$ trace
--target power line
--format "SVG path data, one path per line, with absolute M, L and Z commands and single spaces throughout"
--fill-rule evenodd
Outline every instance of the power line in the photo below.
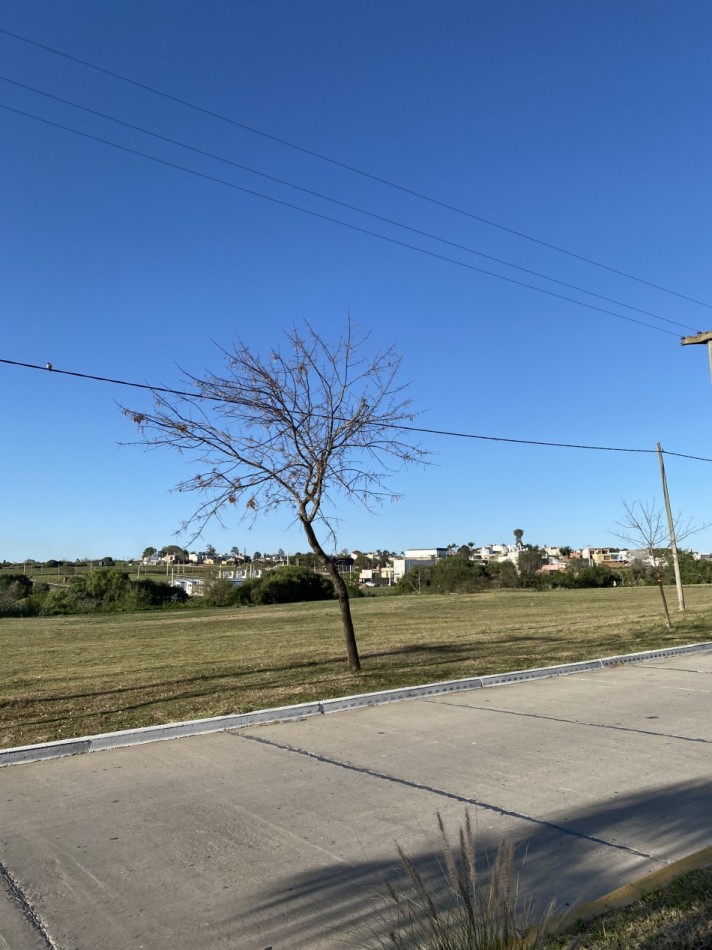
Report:
M 250 133 L 264 138 L 404 193 L 546 248 L 652 288 L 711 310 L 712 305 L 618 269 L 486 218 L 364 170 L 320 153 L 244 123 L 93 63 L 1 27 L 0 33 L 121 81 L 148 92 L 234 126 Z
M 497 273 L 379 233 L 362 227 L 263 193 L 149 154 L 145 152 L 135 149 L 4 104 L 0 103 L 0 108 L 76 135 L 151 161 L 271 202 L 354 231 L 374 237 L 391 244 L 401 247 L 519 286 L 598 312 L 670 335 L 677 338 L 677 333 L 622 314 Z
M 399 424 L 392 427 L 404 431 L 456 438 L 514 444 L 596 451 L 641 454 L 657 454 L 657 449 L 605 446 L 535 440 L 519 439 L 501 436 L 491 436 Z M 102 382 L 187 398 L 223 403 L 230 402 L 224 398 L 193 391 L 189 391 L 85 373 L 58 369 L 49 364 L 41 365 L 0 358 L 0 364 L 41 371 L 86 380 Z M 712 458 L 702 457 L 684 453 L 662 450 L 665 455 L 712 463 Z
M 123 120 L 0 74 L 0 80 L 122 126 L 179 147 L 288 187 L 347 209 L 449 246 L 565 287 L 681 328 L 693 330 L 692 326 L 618 300 L 533 270 L 414 227 L 289 181 L 252 168 L 246 165 Z

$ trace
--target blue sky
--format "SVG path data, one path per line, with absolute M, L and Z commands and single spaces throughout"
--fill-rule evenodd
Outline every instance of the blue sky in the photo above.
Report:
M 704 347 L 680 347 L 679 335 L 712 328 L 712 310 L 543 247 L 195 111 L 0 33 L 1 75 L 446 239 L 680 323 L 665 323 L 329 204 L 0 81 L 0 103 L 459 260 L 642 320 L 648 327 L 576 305 L 307 215 L 0 109 L 3 168 L 0 215 L 0 358 L 173 387 L 181 382 L 180 367 L 195 373 L 222 368 L 216 346 L 238 338 L 266 352 L 287 328 L 304 318 L 329 337 L 351 317 L 384 343 L 396 343 L 423 427 L 523 439 L 669 450 L 712 458 L 712 390 Z M 710 268 L 712 6 L 698 3 L 503 3 L 263 2 L 0 2 L 1 27 L 438 200 L 701 301 L 712 303 Z M 132 555 L 171 542 L 196 500 L 169 491 L 187 473 L 184 461 L 169 454 L 119 446 L 135 436 L 116 404 L 129 398 L 116 387 L 0 364 L 3 434 L 1 559 Z M 660 496 L 655 455 L 590 452 L 428 436 L 423 444 L 436 453 L 431 468 L 405 472 L 393 482 L 404 498 L 374 515 L 343 507 L 337 546 L 360 549 L 509 541 L 516 526 L 532 544 L 611 544 L 622 501 Z M 304 550 L 306 543 L 284 514 L 247 525 L 207 528 L 203 540 L 220 548 Z M 709 463 L 667 457 L 672 506 L 700 523 L 712 521 Z M 698 549 L 712 550 L 712 530 L 694 539 Z

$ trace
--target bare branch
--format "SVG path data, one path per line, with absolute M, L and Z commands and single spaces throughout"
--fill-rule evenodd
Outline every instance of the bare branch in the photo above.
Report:
M 138 427 L 142 443 L 151 448 L 168 448 L 187 457 L 199 471 L 175 487 L 180 492 L 195 491 L 204 498 L 184 527 L 198 528 L 193 540 L 211 519 L 221 520 L 228 508 L 244 520 L 287 505 L 302 525 L 310 544 L 332 577 L 346 627 L 348 595 L 342 581 L 313 530 L 317 522 L 334 538 L 338 498 L 356 503 L 369 510 L 399 495 L 387 486 L 388 479 L 403 465 L 427 463 L 428 452 L 410 440 L 401 427 L 415 418 L 404 385 L 398 381 L 401 360 L 392 346 L 372 352 L 368 334 L 359 334 L 349 319 L 341 338 L 331 344 L 308 322 L 285 333 L 284 349 L 275 348 L 265 359 L 239 340 L 230 350 L 220 348 L 225 364 L 224 374 L 184 375 L 200 396 L 177 396 L 171 401 L 164 393 L 154 392 L 154 409 L 150 412 L 122 408 L 123 413 Z M 352 669 L 359 669 L 354 639 L 349 657 Z

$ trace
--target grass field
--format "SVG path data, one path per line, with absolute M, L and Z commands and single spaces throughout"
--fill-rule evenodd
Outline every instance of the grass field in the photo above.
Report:
M 553 938 L 545 944 L 546 950 L 649 950 L 703 950 L 712 946 L 712 868 L 708 867 L 683 874 L 666 886 L 654 890 L 623 908 L 612 910 L 593 920 L 578 924 L 557 938 Z
M 360 677 L 349 672 L 345 662 L 337 606 L 334 602 L 217 610 L 193 609 L 96 616 L 0 619 L 0 745 L 7 747 L 192 718 L 219 715 L 379 689 L 478 675 L 712 639 L 712 586 L 688 588 L 688 611 L 674 616 L 675 629 L 669 633 L 662 622 L 658 591 L 648 587 L 540 592 L 506 591 L 467 595 L 373 597 L 355 600 L 353 610 L 364 669 Z

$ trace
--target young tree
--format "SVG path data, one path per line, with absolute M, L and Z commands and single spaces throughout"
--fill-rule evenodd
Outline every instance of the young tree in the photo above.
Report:
M 638 500 L 631 503 L 623 501 L 624 517 L 618 524 L 617 536 L 635 547 L 641 547 L 646 551 L 648 564 L 660 592 L 667 628 L 671 631 L 672 625 L 664 588 L 664 572 L 670 544 L 670 534 L 665 516 L 660 508 L 651 501 L 647 502 Z M 673 528 L 676 538 L 681 540 L 700 529 L 693 526 L 691 520 L 681 525 L 679 515 L 674 523 Z
M 186 376 L 198 392 L 194 395 L 170 395 L 155 389 L 153 411 L 123 410 L 139 427 L 144 442 L 153 447 L 167 447 L 190 457 L 200 470 L 177 486 L 179 491 L 195 491 L 205 497 L 188 522 L 197 536 L 213 517 L 221 521 L 228 507 L 242 503 L 241 517 L 251 518 L 286 506 L 301 525 L 312 550 L 327 571 L 339 603 L 349 666 L 354 672 L 361 669 L 346 585 L 324 545 L 335 548 L 335 502 L 339 495 L 369 509 L 395 495 L 386 485 L 395 463 L 423 462 L 427 453 L 410 439 L 403 427 L 414 418 L 398 375 L 401 361 L 392 346 L 372 353 L 367 335 L 358 336 L 349 321 L 343 335 L 333 344 L 308 324 L 285 333 L 285 346 L 264 358 L 239 341 L 232 350 L 222 350 L 227 365 L 223 375 Z

